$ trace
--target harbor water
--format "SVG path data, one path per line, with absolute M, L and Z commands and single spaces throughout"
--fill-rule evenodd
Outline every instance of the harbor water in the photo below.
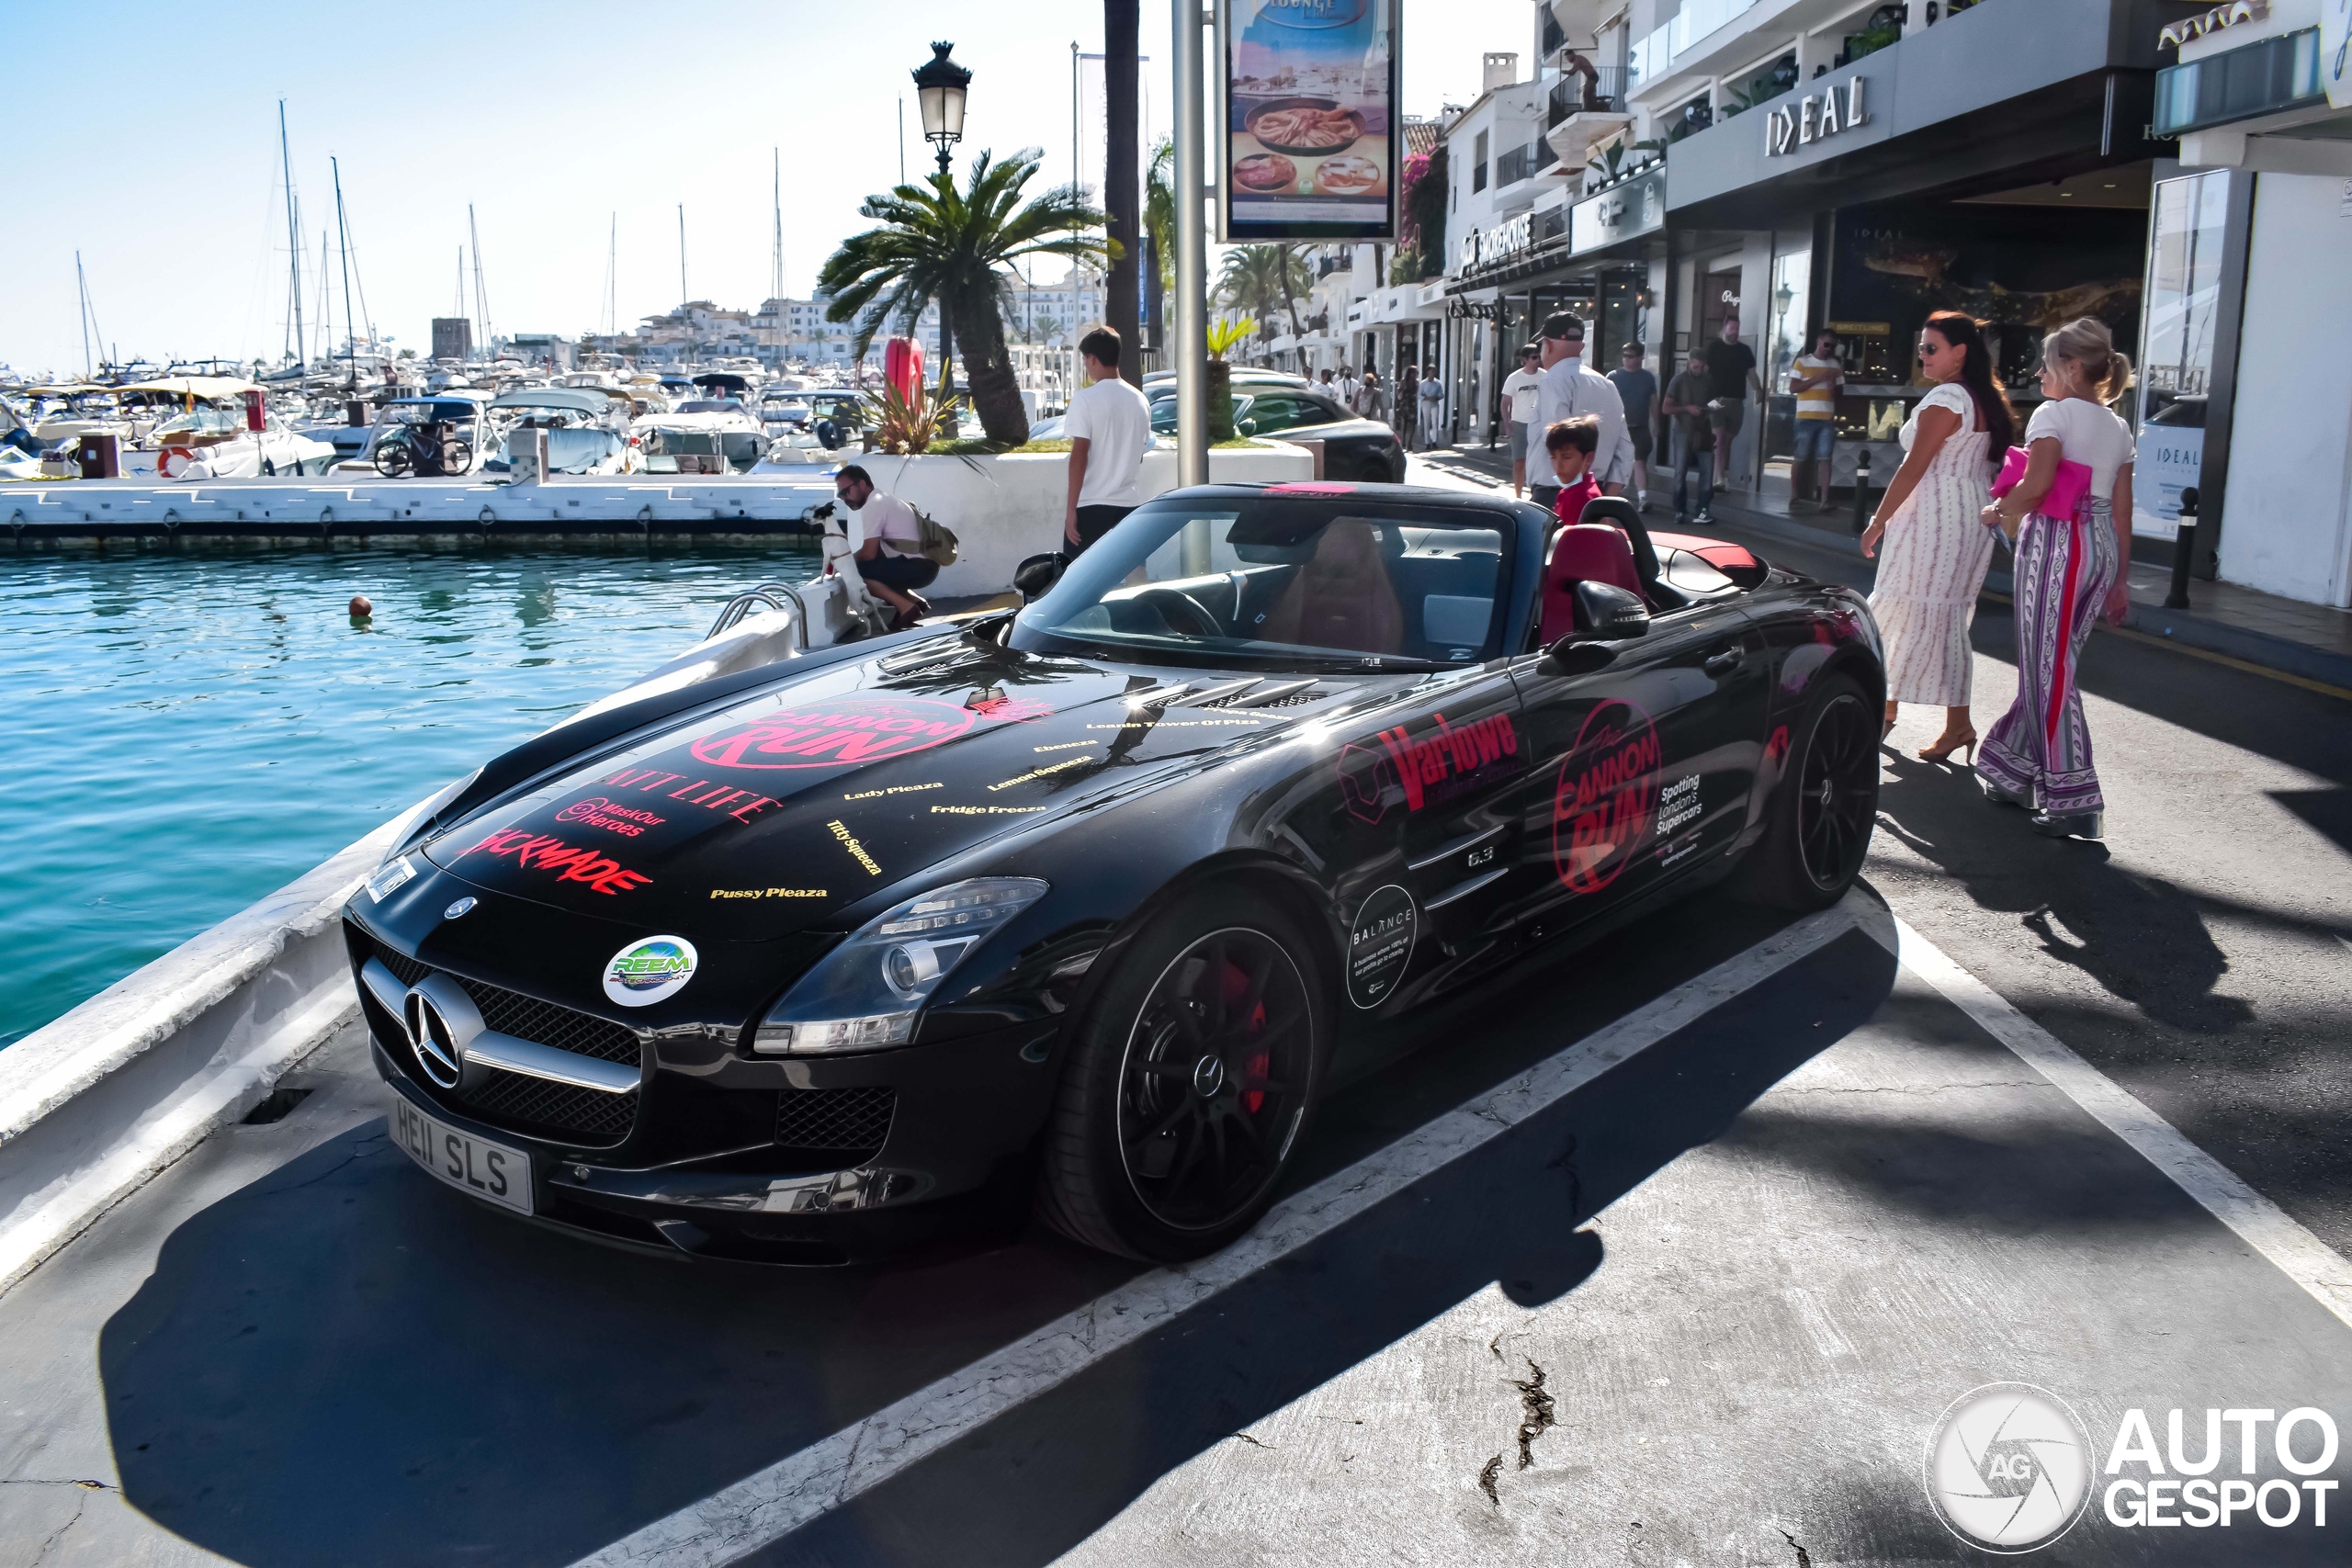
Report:
M 0 821 L 0 948 L 12 955 L 13 983 L 0 993 L 0 1047 L 15 1041 L 187 938 L 285 883 L 435 788 L 642 673 L 699 637 L 729 595 L 762 580 L 800 581 L 816 568 L 813 546 L 785 541 L 775 548 L 676 547 L 650 551 L 340 549 L 22 552 L 0 562 L 0 690 L 7 693 L 0 789 L 14 805 Z M 346 612 L 355 593 L 373 601 L 368 619 Z

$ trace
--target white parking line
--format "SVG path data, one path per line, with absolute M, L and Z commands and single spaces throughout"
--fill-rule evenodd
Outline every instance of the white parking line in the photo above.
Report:
M 1928 983 L 2145 1158 L 2347 1326 L 2352 1326 L 2352 1265 L 2331 1247 L 1897 918 L 1889 931 L 1879 920 L 1863 920 L 1864 929 L 1896 954 L 1901 964 Z
M 1884 923 L 1884 912 L 1858 893 L 1803 920 L 1529 1068 L 1486 1094 L 1276 1205 L 1250 1234 L 1213 1257 L 1183 1269 L 1155 1270 L 713 1495 L 647 1526 L 581 1562 L 577 1568 L 696 1568 L 732 1562 L 823 1516 L 1033 1397 L 1048 1391 L 1175 1317 L 1495 1138 L 1859 926 Z

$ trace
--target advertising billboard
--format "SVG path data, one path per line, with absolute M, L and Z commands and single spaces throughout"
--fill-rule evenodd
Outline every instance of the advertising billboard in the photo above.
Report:
M 1402 127 L 1397 104 L 1398 0 L 1221 0 L 1217 10 L 1223 123 L 1221 239 L 1233 243 L 1291 241 L 1394 242 Z

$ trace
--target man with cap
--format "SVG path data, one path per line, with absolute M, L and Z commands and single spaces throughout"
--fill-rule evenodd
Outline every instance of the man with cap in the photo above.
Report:
M 1632 477 L 1634 458 L 1622 397 L 1608 378 L 1584 365 L 1585 327 L 1574 314 L 1561 310 L 1547 317 L 1543 326 L 1542 364 L 1532 430 L 1546 431 L 1561 421 L 1589 415 L 1600 422 L 1599 446 L 1590 470 L 1608 494 L 1619 494 Z M 1529 499 L 1548 509 L 1556 504 L 1558 485 L 1530 482 Z

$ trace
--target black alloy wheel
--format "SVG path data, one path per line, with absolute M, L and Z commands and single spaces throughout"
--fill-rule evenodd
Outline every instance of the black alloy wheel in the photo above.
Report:
M 1236 926 L 1204 935 L 1166 967 L 1135 1025 L 1123 1066 L 1118 1106 L 1120 1153 L 1131 1190 L 1154 1218 L 1180 1231 L 1216 1228 L 1251 1205 L 1277 1176 L 1304 1115 L 1312 1012 L 1297 963 L 1263 931 Z
M 1842 891 L 1860 871 L 1874 822 L 1879 773 L 1878 739 L 1860 695 L 1849 691 L 1835 694 L 1816 716 L 1797 782 L 1798 834 L 1804 871 L 1815 887 Z
M 1039 1213 L 1050 1225 L 1084 1245 L 1146 1261 L 1176 1262 L 1211 1254 L 1247 1231 L 1271 1203 L 1310 1122 L 1327 1062 L 1330 1024 L 1326 982 L 1307 937 L 1282 911 L 1230 886 L 1203 889 L 1179 901 L 1137 934 L 1071 1029 L 1057 1105 L 1041 1144 Z
M 1878 720 L 1861 687 L 1848 674 L 1823 677 L 1792 732 L 1766 816 L 1767 829 L 1737 872 L 1732 892 L 1760 903 L 1798 910 L 1825 908 L 1843 896 L 1862 869 L 1874 825 L 1879 785 Z

